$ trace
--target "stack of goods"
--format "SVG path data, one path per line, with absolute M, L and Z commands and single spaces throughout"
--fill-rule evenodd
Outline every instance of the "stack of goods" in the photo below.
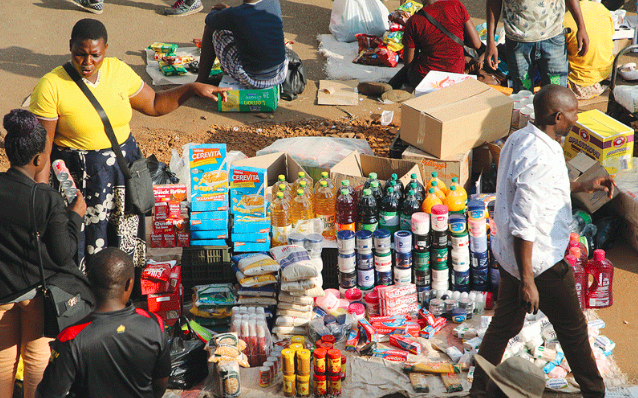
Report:
M 154 248 L 189 247 L 188 218 L 187 186 L 182 184 L 168 184 L 166 185 L 154 185 L 153 190 L 155 199 L 155 203 L 152 220 L 152 232 L 150 236 L 150 246 Z
M 249 306 L 265 307 L 271 314 L 277 304 L 276 293 L 276 286 L 280 269 L 279 263 L 267 255 L 262 253 L 247 253 L 236 255 L 231 257 L 232 266 L 237 278 L 239 284 L 238 295 L 239 293 L 238 304 Z
M 268 179 L 267 170 L 265 169 L 243 166 L 233 166 L 230 171 L 230 211 L 235 218 L 239 218 L 238 224 L 247 224 L 238 216 L 250 216 L 252 220 L 261 219 L 265 225 L 267 211 L 266 186 Z M 237 232 L 240 231 L 246 231 L 245 225 L 238 226 L 237 230 L 234 223 L 231 238 L 233 245 L 234 252 L 248 252 L 267 251 L 270 247 L 270 236 L 267 230 L 259 227 L 257 221 L 252 221 L 253 232 Z
M 239 397 L 241 394 L 241 385 L 239 367 L 249 367 L 248 359 L 246 354 L 248 346 L 244 340 L 240 339 L 236 333 L 223 333 L 215 336 L 208 342 L 206 347 L 209 351 L 209 364 L 213 365 L 211 371 L 219 380 L 219 397 L 226 398 Z
M 410 314 L 418 312 L 419 306 L 417 302 L 416 287 L 414 284 L 399 285 L 379 287 L 378 291 L 379 297 L 379 311 L 381 316 L 389 316 Z
M 191 179 L 191 213 L 190 220 L 191 246 L 226 246 L 226 240 L 228 236 L 228 175 L 226 144 L 191 144 L 189 150 L 190 173 Z
M 263 307 L 248 307 L 242 306 L 233 308 L 230 320 L 231 324 L 230 331 L 234 333 L 246 343 L 246 348 L 244 351 L 251 367 L 255 367 L 262 366 L 267 360 L 272 350 L 272 341 L 271 336 L 266 319 L 266 314 Z
M 431 288 L 430 253 L 431 246 L 430 233 L 430 218 L 429 214 L 421 212 L 412 213 L 411 223 L 411 227 L 414 239 L 413 261 L 414 277 L 414 281 L 419 295 L 427 294 Z
M 227 331 L 230 325 L 232 307 L 236 305 L 236 298 L 232 284 L 218 284 L 200 285 L 193 288 L 194 293 L 193 298 L 193 306 L 190 311 L 194 316 L 194 320 L 199 324 L 209 329 L 216 331 Z
M 390 23 L 389 30 L 384 33 L 383 41 L 390 50 L 397 52 L 402 58 L 403 50 L 403 43 L 402 45 L 403 34 L 407 20 L 424 6 L 418 2 L 408 1 L 396 8 L 388 17 Z
M 178 46 L 177 44 L 155 42 L 148 47 L 155 52 L 154 57 L 158 62 L 160 70 L 165 76 L 176 76 L 188 73 L 186 66 L 195 60 L 195 58 L 189 55 L 177 56 L 176 53 Z
M 339 288 L 340 292 L 345 292 L 345 290 L 356 287 L 357 283 L 356 254 L 355 256 L 355 233 L 350 230 L 340 230 L 337 234 L 338 257 L 339 275 Z
M 140 281 L 142 294 L 147 296 L 148 310 L 160 316 L 168 326 L 172 326 L 182 314 L 183 292 L 183 287 L 181 283 L 181 267 L 176 265 L 176 261 L 157 262 L 149 260 L 141 275 Z
M 57 159 L 51 163 L 51 169 L 53 170 L 57 180 L 59 184 L 59 189 L 68 203 L 72 203 L 77 195 L 77 188 L 69 170 L 62 159 Z
M 313 316 L 313 299 L 324 295 L 321 271 L 316 268 L 307 251 L 304 247 L 291 245 L 273 247 L 269 252 L 281 267 L 281 282 L 277 315 L 273 332 L 280 335 L 305 334 L 305 327 Z
M 412 273 L 412 246 L 413 242 L 412 233 L 408 231 L 401 230 L 394 233 L 395 254 L 394 281 L 394 285 L 409 285 L 412 281 L 413 276 Z
M 363 229 L 356 232 L 356 248 L 357 252 L 356 256 L 357 278 L 358 287 L 363 292 L 368 292 L 375 286 L 375 265 L 374 256 L 372 251 L 373 247 L 373 232 L 369 230 L 363 230 Z M 366 195 L 368 190 L 364 190 L 364 198 Z
M 299 396 L 302 397 L 311 395 L 310 394 L 311 351 L 305 348 L 303 336 L 293 336 L 294 341 L 298 341 L 297 343 L 293 343 L 281 351 L 283 380 L 283 388 L 284 396 L 289 397 Z
M 432 245 L 430 258 L 432 283 L 431 284 L 433 290 L 441 290 L 446 291 L 449 287 L 449 283 L 450 275 L 448 265 L 448 207 L 442 204 L 432 206 L 430 215 L 432 234 Z
M 478 200 L 473 200 L 468 203 L 468 224 L 471 258 L 471 271 L 472 287 L 474 290 L 487 291 L 489 282 L 489 258 L 487 238 L 487 223 L 485 202 Z

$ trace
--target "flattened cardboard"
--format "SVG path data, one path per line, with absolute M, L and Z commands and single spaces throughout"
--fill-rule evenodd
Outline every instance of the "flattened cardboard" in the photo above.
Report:
M 568 174 L 571 182 L 577 182 L 587 181 L 597 177 L 603 177 L 609 175 L 603 166 L 595 160 L 591 158 L 584 153 L 578 153 L 573 159 L 567 162 Z M 573 201 L 585 208 L 588 212 L 593 213 L 605 204 L 611 200 L 605 191 L 598 191 L 593 193 L 572 193 L 572 197 Z M 613 197 L 617 197 L 619 189 L 614 189 Z
M 358 95 L 355 91 L 355 89 L 358 85 L 359 81 L 355 79 L 353 80 L 319 80 L 319 87 L 317 97 L 317 103 L 320 105 L 335 105 L 354 106 L 359 104 Z
M 439 159 L 413 146 L 409 146 L 402 154 L 402 159 L 419 163 L 422 173 L 426 180 L 430 178 L 432 172 L 436 171 L 440 179 L 448 186 L 450 186 L 452 177 L 457 177 L 460 184 L 467 190 L 470 188 L 470 183 L 472 159 L 472 150 L 457 154 L 447 159 Z
M 401 129 L 400 136 L 402 140 L 440 159 L 446 159 L 459 153 L 466 152 L 487 142 L 492 142 L 506 135 L 510 129 L 513 100 L 483 83 L 470 79 L 446 88 L 403 102 L 401 106 Z
M 390 179 L 392 174 L 395 172 L 406 187 L 411 179 L 410 175 L 413 173 L 417 175 L 417 180 L 423 184 L 424 178 L 421 168 L 416 162 L 400 159 L 392 159 L 360 154 L 356 151 L 354 151 L 330 169 L 330 176 L 339 187 L 342 180 L 349 180 L 352 187 L 357 187 L 364 184 L 368 177 L 369 173 L 373 172 L 377 173 L 378 178 L 381 184 L 384 184 L 386 180 Z

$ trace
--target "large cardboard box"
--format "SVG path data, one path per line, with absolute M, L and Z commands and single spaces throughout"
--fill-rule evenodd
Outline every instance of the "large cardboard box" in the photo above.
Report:
M 470 79 L 446 88 L 403 102 L 401 106 L 401 139 L 418 148 L 440 159 L 446 159 L 488 142 L 492 142 L 508 134 L 510 126 L 513 100 L 483 83 Z
M 460 184 L 467 190 L 470 188 L 470 184 L 472 157 L 472 150 L 457 154 L 449 158 L 443 159 L 439 159 L 410 145 L 402 154 L 403 159 L 415 162 L 418 162 L 424 176 L 427 180 L 432 172 L 437 172 L 440 179 L 448 186 L 450 186 L 452 177 L 457 177 Z
M 405 186 L 407 186 L 413 173 L 417 175 L 417 180 L 423 183 L 424 180 L 421 169 L 416 162 L 400 159 L 392 159 L 360 154 L 356 151 L 354 151 L 330 169 L 330 176 L 339 187 L 342 180 L 349 180 L 351 186 L 355 188 L 364 184 L 368 177 L 369 173 L 373 172 L 377 173 L 379 181 L 383 184 L 386 180 L 390 179 L 392 174 L 396 173 Z
M 581 182 L 590 180 L 597 177 L 603 177 L 609 175 L 603 166 L 583 153 L 580 153 L 567 163 L 569 177 L 571 182 Z M 592 213 L 596 211 L 610 200 L 607 193 L 603 191 L 598 191 L 593 193 L 589 193 L 581 192 L 572 194 L 572 198 L 576 203 L 585 208 L 588 212 Z M 613 197 L 618 195 L 618 189 L 614 189 Z
M 564 151 L 567 159 L 572 159 L 581 151 L 593 159 L 604 165 L 608 162 L 619 161 L 627 161 L 631 159 L 633 153 L 634 137 L 634 129 L 621 123 L 598 110 L 594 109 L 579 114 L 577 123 L 571 130 L 565 140 Z M 609 164 L 606 166 L 608 173 L 613 174 L 618 170 Z
M 448 87 L 465 80 L 472 79 L 477 79 L 477 76 L 473 75 L 453 73 L 440 71 L 430 71 L 416 87 L 414 93 L 416 97 Z

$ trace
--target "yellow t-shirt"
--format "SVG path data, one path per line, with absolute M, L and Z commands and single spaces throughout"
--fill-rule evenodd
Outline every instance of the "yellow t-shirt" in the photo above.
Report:
M 570 71 L 568 75 L 568 79 L 579 86 L 588 87 L 603 80 L 609 76 L 613 67 L 613 42 L 612 37 L 615 31 L 610 13 L 605 6 L 594 1 L 580 0 L 580 6 L 589 38 L 589 49 L 586 55 L 582 57 L 577 56 L 578 46 L 576 37 L 577 29 L 575 21 L 571 14 L 567 11 L 564 21 L 564 27 L 571 28 L 571 32 L 566 37 L 569 65 Z
M 96 150 L 110 148 L 111 146 L 98 113 L 84 94 L 61 66 L 41 78 L 33 92 L 29 109 L 39 118 L 47 120 L 58 120 L 54 141 L 58 146 L 86 150 Z M 116 58 L 105 58 L 99 70 L 99 76 L 95 85 L 85 80 L 89 88 L 105 111 L 113 128 L 116 138 L 121 145 L 130 135 L 129 123 L 132 116 L 132 110 L 129 99 L 141 91 L 144 82 L 128 65 Z

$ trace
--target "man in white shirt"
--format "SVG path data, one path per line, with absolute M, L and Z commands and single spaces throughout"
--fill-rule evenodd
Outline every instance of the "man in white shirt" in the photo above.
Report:
M 578 103 L 573 93 L 567 88 L 556 85 L 546 85 L 535 95 L 534 102 L 536 122 L 510 135 L 501 151 L 497 181 L 495 220 L 498 232 L 492 242 L 492 251 L 501 266 L 501 278 L 495 312 L 478 352 L 494 366 L 500 362 L 509 340 L 520 332 L 527 313 L 537 313 L 539 309 L 548 317 L 553 326 L 566 358 L 585 398 L 604 396 L 605 390 L 603 380 L 598 371 L 588 340 L 586 320 L 578 302 L 572 270 L 563 260 L 570 234 L 571 208 L 570 192 L 590 192 L 603 190 L 612 196 L 614 184 L 611 177 L 601 177 L 582 183 L 570 183 L 568 176 L 562 149 L 556 138 L 566 136 L 577 120 Z M 484 371 L 477 366 L 470 397 L 485 397 L 487 377 Z

